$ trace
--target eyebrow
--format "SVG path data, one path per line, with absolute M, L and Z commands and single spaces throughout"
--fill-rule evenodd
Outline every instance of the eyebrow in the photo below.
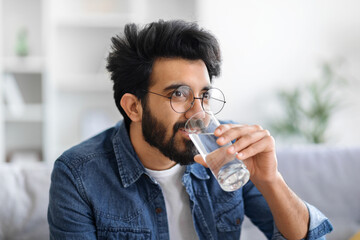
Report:
M 174 90 L 181 86 L 188 86 L 184 84 L 173 84 L 171 85 L 170 85 L 163 89 L 164 92 L 171 90 Z
M 163 89 L 163 92 L 170 91 L 168 90 L 173 90 L 177 89 L 177 88 L 182 86 L 186 86 L 190 88 L 191 87 L 185 84 L 172 84 Z M 205 90 L 206 91 L 212 88 L 211 85 L 207 85 L 203 87 L 202 90 L 203 91 Z

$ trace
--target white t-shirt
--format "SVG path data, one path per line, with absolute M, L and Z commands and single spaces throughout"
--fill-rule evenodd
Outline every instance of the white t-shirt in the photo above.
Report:
M 156 171 L 148 169 L 146 169 L 149 174 L 160 184 L 165 201 L 168 222 L 169 228 L 170 240 L 181 240 L 198 239 L 194 226 L 192 217 L 191 213 L 189 196 L 186 191 L 186 190 L 182 183 L 181 179 L 183 175 L 185 170 L 185 166 L 181 166 L 177 164 L 170 169 L 160 171 Z

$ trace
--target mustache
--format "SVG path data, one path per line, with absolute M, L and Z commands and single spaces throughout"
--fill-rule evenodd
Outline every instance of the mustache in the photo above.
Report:
M 182 122 L 179 122 L 175 123 L 173 129 L 175 134 L 180 128 L 185 128 L 186 121 Z

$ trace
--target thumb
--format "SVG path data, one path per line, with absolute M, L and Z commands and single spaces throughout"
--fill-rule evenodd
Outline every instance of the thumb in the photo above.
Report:
M 208 168 L 208 166 L 200 154 L 198 154 L 194 156 L 194 161 L 202 165 L 203 165 L 203 166 Z

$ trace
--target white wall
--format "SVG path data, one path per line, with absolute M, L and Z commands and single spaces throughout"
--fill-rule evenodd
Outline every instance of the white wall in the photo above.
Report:
M 346 92 L 339 92 L 343 97 L 344 108 L 335 115 L 330 127 L 329 136 L 331 144 L 360 145 L 360 131 L 358 127 L 360 120 L 360 70 L 360 18 L 358 14 L 360 7 L 360 2 L 356 0 L 320 0 L 316 1 L 304 0 L 289 1 L 281 0 L 268 1 L 262 0 L 258 1 L 230 0 L 223 1 L 211 0 L 131 0 L 130 12 L 134 12 L 133 21 L 143 23 L 161 19 L 182 18 L 189 21 L 198 20 L 201 26 L 213 32 L 219 39 L 223 53 L 223 69 L 222 76 L 214 82 L 226 95 L 228 104 L 219 116 L 224 119 L 232 119 L 242 123 L 268 125 L 269 120 L 274 117 L 279 110 L 279 106 L 275 100 L 275 91 L 282 87 L 290 88 L 299 83 L 319 77 L 320 71 L 319 66 L 324 61 L 344 59 L 345 63 L 341 71 L 349 81 L 349 86 Z M 45 52 L 50 60 L 46 61 L 47 77 L 46 89 L 55 87 L 55 80 L 63 80 L 61 75 L 75 73 L 78 69 L 83 73 L 99 71 L 104 52 L 110 42 L 110 37 L 114 28 L 113 23 L 105 21 L 104 31 L 101 27 L 82 27 L 81 17 L 79 23 L 69 23 L 67 18 L 55 20 L 56 11 L 47 11 L 53 8 L 63 10 L 67 13 L 76 13 L 77 5 L 86 1 L 57 0 L 45 2 L 44 23 L 36 20 L 27 23 L 45 31 L 45 38 L 38 37 L 39 42 L 43 43 L 34 48 L 32 54 L 39 55 L 44 54 L 41 45 L 47 46 Z M 57 95 L 50 91 L 45 91 L 46 113 L 46 149 L 56 153 L 50 159 L 54 159 L 62 151 L 85 138 L 83 127 L 84 118 L 88 119 L 94 114 L 88 103 L 95 103 L 93 108 L 112 112 L 114 121 L 120 118 L 113 102 L 110 87 L 107 92 L 101 90 L 97 95 L 91 92 L 79 93 L 76 85 L 74 90 L 63 89 Z M 2 44 L 0 62 L 4 56 L 9 56 L 13 43 L 11 36 L 2 36 L 0 40 Z M 5 15 L 11 20 L 21 1 L 17 1 Z M 15 19 L 6 29 L 1 28 L 0 33 L 7 29 L 10 35 L 15 35 L 9 26 L 17 26 L 19 21 Z M 41 1 L 36 0 L 37 6 L 29 8 L 29 13 L 38 14 Z M 3 153 L 4 134 L 0 134 L 0 157 Z M 4 125 L 0 124 L 0 133 L 5 133 Z M 83 37 L 88 37 L 86 44 L 79 40 Z M 86 46 L 94 52 L 86 53 Z M 34 30 L 35 35 L 41 30 Z
M 225 1 L 207 0 L 199 0 L 199 24 L 214 33 L 220 42 L 223 53 L 223 67 L 222 76 L 214 83 L 226 93 L 228 103 L 221 115 L 222 118 L 230 118 L 243 123 L 267 125 L 269 119 L 275 117 L 278 107 L 275 100 L 275 91 L 283 87 L 290 88 L 304 81 L 312 80 L 320 76 L 320 66 L 323 61 L 336 61 L 343 58 L 344 62 L 340 71 L 349 81 L 349 87 L 342 94 L 345 107 L 337 112 L 332 119 L 329 134 L 330 144 L 360 145 L 360 133 L 358 125 L 360 121 L 360 21 L 359 13 L 360 2 L 356 0 L 326 0 L 312 1 L 308 0 L 288 1 L 284 0 L 268 1 L 263 0 L 257 1 L 229 0 Z

